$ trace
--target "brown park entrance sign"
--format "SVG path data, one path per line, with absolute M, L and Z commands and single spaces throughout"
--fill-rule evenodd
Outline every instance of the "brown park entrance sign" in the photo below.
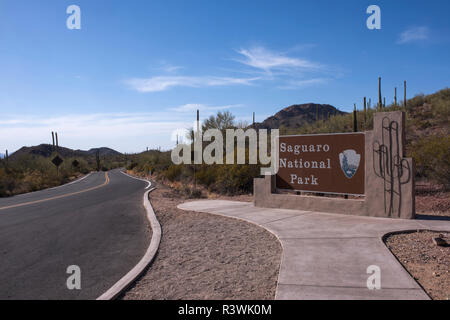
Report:
M 343 134 L 332 134 L 285 136 L 279 136 L 279 170 L 276 177 L 276 188 L 323 193 L 365 195 L 365 137 L 364 133 Z
M 411 219 L 415 218 L 415 166 L 412 158 L 407 158 L 405 154 L 405 129 L 406 119 L 404 111 L 394 112 L 375 112 L 373 116 L 373 129 L 362 133 L 291 136 L 283 136 L 279 138 L 279 170 L 277 175 L 266 175 L 262 178 L 254 178 L 254 207 L 276 208 L 377 217 Z M 320 193 L 349 194 L 364 195 L 364 197 L 351 198 L 335 197 L 325 197 L 309 194 L 295 194 L 288 192 L 278 192 L 283 189 Z

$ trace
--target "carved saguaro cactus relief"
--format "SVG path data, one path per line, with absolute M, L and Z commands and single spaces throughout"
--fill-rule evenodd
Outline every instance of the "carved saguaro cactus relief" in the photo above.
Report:
M 403 150 L 401 150 L 399 131 L 399 125 L 397 121 L 392 121 L 387 117 L 383 117 L 382 126 L 381 142 L 377 140 L 373 142 L 373 169 L 376 175 L 383 180 L 384 186 L 384 205 L 386 216 L 393 217 L 400 217 L 402 198 L 402 185 L 408 183 L 411 178 L 411 169 L 409 163 L 406 158 L 403 158 Z

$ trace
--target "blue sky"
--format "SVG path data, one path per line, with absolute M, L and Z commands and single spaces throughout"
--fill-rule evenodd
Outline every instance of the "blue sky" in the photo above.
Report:
M 166 149 L 173 146 L 174 132 L 192 125 L 196 108 L 200 108 L 202 118 L 221 110 L 230 110 L 239 119 L 250 121 L 254 111 L 259 122 L 288 105 L 311 102 L 328 103 L 348 112 L 355 102 L 360 107 L 364 96 L 377 100 L 378 75 L 383 78 L 383 92 L 388 102 L 393 100 L 394 87 L 402 88 L 403 80 L 408 80 L 408 98 L 420 93 L 430 93 L 449 86 L 450 65 L 448 57 L 450 50 L 450 2 L 445 0 L 421 1 L 369 1 L 357 0 L 335 1 L 298 1 L 204 0 L 162 1 L 46 0 L 40 1 L 0 0 L 0 149 L 16 150 L 24 145 L 34 145 L 50 141 L 50 130 L 58 131 L 61 145 L 85 149 L 101 146 L 108 146 L 124 152 L 142 151 L 148 146 Z M 73 3 L 81 8 L 81 30 L 69 30 L 66 26 L 66 8 Z M 368 30 L 366 9 L 371 3 L 381 7 L 381 30 Z

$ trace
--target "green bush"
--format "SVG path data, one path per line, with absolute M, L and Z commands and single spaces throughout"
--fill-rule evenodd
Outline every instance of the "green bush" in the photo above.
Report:
M 191 187 L 188 185 L 184 185 L 181 190 L 184 195 L 188 198 L 191 199 L 195 199 L 204 198 L 204 195 L 200 188 L 195 188 Z
M 416 169 L 419 176 L 430 178 L 443 185 L 445 189 L 450 190 L 450 135 L 443 136 L 437 135 L 435 136 L 425 137 L 412 144 L 411 149 L 411 154 L 415 161 L 416 165 Z
M 132 170 L 139 165 L 137 164 L 139 163 L 133 162 L 132 162 L 128 165 L 127 165 L 126 169 L 128 170 Z
M 95 157 L 76 158 L 72 157 L 66 157 L 57 171 L 55 166 L 49 161 L 57 154 L 55 153 L 48 157 L 44 157 L 40 155 L 24 154 L 10 157 L 7 165 L 6 160 L 0 160 L 0 197 L 12 196 L 18 194 L 30 192 L 60 185 L 68 182 L 80 174 L 86 174 L 95 169 L 96 165 Z M 107 170 L 124 165 L 119 161 L 114 161 L 106 158 L 101 160 L 101 170 Z M 78 161 L 78 166 L 73 166 L 74 159 Z
M 183 171 L 183 166 L 181 165 L 171 165 L 165 172 L 164 170 L 164 175 L 169 181 L 173 182 L 179 180 Z
M 221 165 L 218 170 L 217 174 L 217 178 L 216 182 L 214 186 L 215 191 L 225 194 L 229 194 L 231 195 L 238 194 L 249 193 L 253 191 L 253 179 L 259 176 L 259 167 L 256 165 Z

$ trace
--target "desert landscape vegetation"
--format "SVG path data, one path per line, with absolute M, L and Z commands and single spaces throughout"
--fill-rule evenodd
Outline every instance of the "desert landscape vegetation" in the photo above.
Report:
M 203 197 L 216 194 L 233 195 L 252 194 L 253 178 L 259 176 L 259 165 L 174 165 L 171 160 L 170 151 L 152 150 L 134 154 L 123 154 L 108 148 L 92 149 L 88 151 L 75 150 L 59 147 L 58 152 L 64 160 L 58 172 L 50 160 L 57 152 L 50 144 L 44 144 L 34 147 L 24 147 L 9 156 L 0 160 L 0 198 L 38 190 L 63 184 L 96 169 L 105 171 L 123 166 L 131 173 L 141 176 L 145 176 L 172 186 L 175 190 L 191 197 Z M 356 109 L 357 131 L 371 130 L 373 114 L 379 111 L 405 110 L 406 114 L 407 128 L 407 155 L 415 159 L 416 167 L 416 199 L 418 212 L 425 213 L 446 214 L 450 209 L 449 191 L 450 187 L 450 89 L 446 88 L 430 95 L 420 94 L 407 101 L 406 106 L 395 103 L 380 107 L 372 107 L 368 102 L 365 109 Z M 231 128 L 245 128 L 250 127 L 271 129 L 280 128 L 280 135 L 331 133 L 350 132 L 354 131 L 354 114 L 343 112 L 329 105 L 309 104 L 303 104 L 287 107 L 261 123 L 250 124 L 236 121 L 231 112 L 226 111 L 210 117 L 203 122 L 202 130 L 213 128 L 224 130 Z M 193 136 L 190 131 L 187 138 Z M 96 160 L 98 150 L 99 162 Z
M 108 148 L 100 148 L 83 151 L 43 144 L 35 147 L 24 147 L 0 161 L 0 197 L 8 197 L 64 184 L 93 171 L 106 171 L 116 168 L 125 168 L 129 174 L 154 180 L 160 188 L 151 195 L 151 201 L 166 233 L 161 245 L 160 255 L 153 267 L 121 298 L 126 299 L 175 299 L 188 298 L 235 299 L 244 297 L 250 299 L 273 299 L 281 250 L 270 234 L 263 230 L 233 219 L 221 218 L 193 212 L 181 212 L 176 206 L 189 199 L 200 198 L 252 201 L 253 181 L 260 173 L 260 165 L 174 165 L 171 160 L 171 151 L 151 150 L 133 154 L 123 154 Z M 291 105 L 260 123 L 238 122 L 230 111 L 219 112 L 203 121 L 202 131 L 213 128 L 224 131 L 231 128 L 257 128 L 272 129 L 279 128 L 282 135 L 350 132 L 371 130 L 373 113 L 400 110 L 406 113 L 406 127 L 407 155 L 415 159 L 416 167 L 416 211 L 421 218 L 434 217 L 447 220 L 450 215 L 450 89 L 446 88 L 435 93 L 427 95 L 420 94 L 407 101 L 406 105 L 401 102 L 372 107 L 367 101 L 365 107 L 350 113 L 343 112 L 330 105 L 310 104 Z M 431 298 L 444 300 L 449 298 L 450 275 L 448 268 L 449 246 L 437 246 L 432 243 L 433 238 L 449 239 L 449 234 L 418 230 L 414 232 L 393 234 L 385 239 L 386 244 L 399 261 L 425 290 Z M 57 171 L 50 160 L 58 154 L 64 161 Z M 193 133 L 192 128 L 187 128 L 187 139 L 192 139 Z M 173 281 L 165 281 L 163 275 L 173 275 Z M 186 247 L 182 244 L 195 242 L 199 245 Z M 257 250 L 247 251 L 249 242 Z M 198 257 L 198 261 L 185 258 L 190 255 Z M 159 283 L 157 291 L 149 283 Z M 188 276 L 192 272 L 198 274 L 197 278 Z M 236 271 L 235 265 L 246 266 Z M 242 243 L 242 234 L 246 234 L 246 240 Z M 217 251 L 218 246 L 225 250 Z

